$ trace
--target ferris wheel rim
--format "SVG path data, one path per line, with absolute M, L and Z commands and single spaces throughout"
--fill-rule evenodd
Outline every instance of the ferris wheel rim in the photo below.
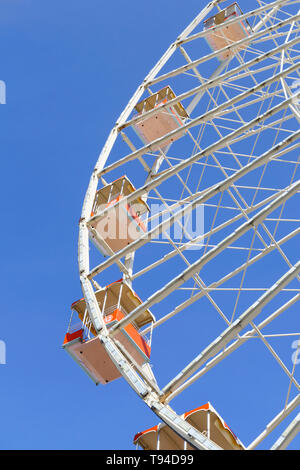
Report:
M 144 376 L 142 371 L 137 368 L 139 375 L 129 367 L 128 361 L 113 338 L 114 332 L 128 321 L 130 316 L 125 321 L 121 321 L 117 328 L 112 328 L 109 334 L 105 324 L 102 320 L 91 283 L 93 269 L 90 271 L 88 250 L 89 244 L 88 224 L 92 210 L 93 201 L 97 190 L 98 182 L 108 171 L 105 165 L 120 131 L 126 127 L 128 119 L 135 105 L 143 94 L 146 86 L 154 80 L 159 71 L 172 55 L 175 50 L 191 32 L 214 7 L 220 1 L 216 0 L 210 3 L 183 32 L 169 48 L 147 76 L 143 83 L 139 86 L 117 121 L 105 144 L 94 169 L 84 201 L 79 228 L 79 242 L 78 251 L 80 278 L 84 295 L 91 319 L 95 321 L 94 326 L 98 331 L 99 340 L 103 343 L 109 355 L 116 366 L 130 385 L 144 401 L 166 424 L 175 429 L 174 421 L 176 416 L 179 423 L 176 431 L 195 448 L 217 448 L 209 439 L 205 439 L 195 429 L 190 436 L 190 430 L 175 412 L 170 407 L 167 401 L 161 399 L 167 399 L 163 389 L 160 395 L 156 386 Z M 244 15 L 245 18 L 250 17 L 253 11 L 259 10 L 263 12 L 290 2 L 278 0 L 265 5 Z M 108 266 L 108 262 L 114 262 L 115 258 L 120 267 L 123 271 L 124 267 L 121 262 L 121 257 L 111 255 L 104 266 Z M 152 180 L 137 191 L 138 195 L 145 192 L 145 187 L 148 183 L 148 188 L 154 185 Z M 290 269 L 288 274 L 300 273 L 298 265 Z M 293 97 L 287 97 L 284 104 L 285 108 L 292 103 Z M 279 76 L 283 78 L 290 71 L 281 69 Z M 283 201 L 290 193 L 290 187 L 281 196 Z M 295 399 L 287 406 L 287 411 L 293 410 Z M 297 191 L 300 189 L 296 183 L 291 191 Z M 136 152 L 142 154 L 146 147 Z M 300 394 L 295 402 L 300 403 Z M 145 380 L 146 385 L 141 379 L 140 375 Z M 115 164 L 111 164 L 109 168 L 113 168 Z M 136 196 L 130 196 L 128 200 L 132 199 Z M 286 19 L 287 25 L 291 19 Z M 151 144 L 148 147 L 151 152 Z M 235 46 L 228 46 L 229 49 Z M 180 100 L 180 96 L 175 99 Z M 284 46 L 282 46 L 284 54 Z

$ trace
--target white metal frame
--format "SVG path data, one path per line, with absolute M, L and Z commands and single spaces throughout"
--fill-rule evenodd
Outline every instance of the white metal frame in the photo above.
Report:
M 297 102 L 300 98 L 300 92 L 293 94 L 288 84 L 291 78 L 300 79 L 297 50 L 300 14 L 285 13 L 285 8 L 298 3 L 293 0 L 278 0 L 266 4 L 259 1 L 257 8 L 227 22 L 229 26 L 242 19 L 253 19 L 253 34 L 221 50 L 234 50 L 239 64 L 231 67 L 229 61 L 223 64 L 208 79 L 200 74 L 198 67 L 215 59 L 219 50 L 193 60 L 185 49 L 192 43 L 204 38 L 205 32 L 193 32 L 216 6 L 220 10 L 220 0 L 212 0 L 198 15 L 169 48 L 140 85 L 117 121 L 106 142 L 93 171 L 84 201 L 79 228 L 78 258 L 81 284 L 88 311 L 99 338 L 113 362 L 130 386 L 159 417 L 193 447 L 200 449 L 218 449 L 217 445 L 186 422 L 170 407 L 169 402 L 251 338 L 259 338 L 289 379 L 289 389 L 285 407 L 266 429 L 247 449 L 254 449 L 299 403 L 300 393 L 287 405 L 292 386 L 300 392 L 294 369 L 290 372 L 268 341 L 269 336 L 260 331 L 299 300 L 299 292 L 256 326 L 253 321 L 273 298 L 282 292 L 294 278 L 299 281 L 300 263 L 291 260 L 282 247 L 299 235 L 300 229 L 294 228 L 280 238 L 276 238 L 279 223 L 292 223 L 291 218 L 284 218 L 285 208 L 289 201 L 300 194 L 300 181 L 293 181 L 300 162 L 284 158 L 299 147 L 299 132 L 293 124 L 299 117 Z M 129 360 L 126 353 L 115 339 L 116 332 L 132 321 L 145 309 L 153 306 L 180 288 L 192 290 L 191 296 L 155 322 L 154 329 L 205 296 L 227 325 L 226 329 L 171 381 L 160 390 L 144 371 Z M 102 213 L 90 217 L 99 181 L 104 181 L 103 176 L 125 166 L 129 161 L 141 166 L 145 171 L 145 183 L 124 199 L 128 203 L 139 197 L 150 200 L 153 192 L 156 198 L 162 202 L 169 217 L 118 253 L 108 250 L 109 257 L 97 266 L 90 266 L 89 243 L 89 231 L 96 239 L 100 237 L 89 225 L 118 207 L 118 203 L 105 209 Z M 108 332 L 95 297 L 93 285 L 96 276 L 116 263 L 128 283 L 159 267 L 177 255 L 187 266 Z M 167 80 L 188 77 L 200 80 L 200 85 L 192 86 L 160 109 L 192 98 L 188 108 L 190 113 L 196 112 L 203 97 L 208 97 L 207 110 L 186 120 L 183 126 L 148 144 L 137 148 L 126 133 L 132 125 L 153 114 L 155 110 L 148 111 L 141 116 L 132 117 L 132 111 L 137 103 L 149 89 Z M 147 265 L 136 274 L 133 269 L 134 255 L 157 236 L 178 221 L 183 213 L 182 205 L 187 203 L 192 210 L 199 204 L 209 204 L 214 197 L 219 197 L 219 203 L 214 203 L 215 215 L 210 231 L 185 243 L 177 244 L 169 236 L 167 242 L 171 249 L 169 253 Z M 264 292 L 255 302 L 234 320 L 240 295 L 245 290 L 244 282 L 247 269 L 266 256 L 276 252 L 287 268 L 281 277 L 270 287 L 263 288 Z M 226 275 L 207 286 L 199 271 L 229 248 L 248 250 L 247 260 Z M 235 289 L 237 293 L 236 303 L 230 319 L 211 295 L 225 282 L 233 278 L 238 273 L 242 273 L 242 282 Z M 176 160 L 169 149 L 156 153 L 154 163 L 149 163 L 154 148 L 162 148 L 167 140 L 183 131 L 191 138 L 195 151 Z M 289 165 L 293 170 L 288 186 L 263 188 L 262 181 L 266 170 L 273 164 Z M 177 178 L 187 196 L 173 199 L 171 205 L 160 189 L 172 177 Z M 223 177 L 207 188 L 199 189 L 204 169 L 208 168 L 208 158 Z M 119 160 L 105 165 L 119 136 L 129 145 L 130 152 Z M 215 226 L 218 212 L 225 210 L 221 203 L 224 193 L 228 196 L 237 215 Z M 184 180 L 181 172 L 193 166 L 199 167 L 199 183 L 196 190 L 189 188 L 188 177 Z M 268 130 L 275 131 L 275 136 L 268 149 L 259 156 L 255 155 L 257 143 Z M 205 252 L 197 261 L 191 262 L 185 252 L 191 245 L 205 240 Z M 170 58 L 179 51 L 188 64 L 166 72 L 162 71 Z M 262 172 L 256 186 L 237 185 L 238 180 L 260 168 Z M 255 139 L 252 152 L 236 152 L 233 147 L 251 136 Z M 202 139 L 209 128 L 217 135 L 216 140 L 203 148 Z M 235 247 L 234 242 L 249 233 L 253 234 L 251 243 L 244 247 Z M 249 121 L 243 117 L 243 109 L 256 105 L 257 116 Z M 210 243 L 210 239 L 232 225 L 232 231 L 218 242 Z M 281 211 L 275 218 L 276 226 L 272 234 L 267 224 L 276 208 Z M 226 149 L 235 167 L 226 167 L 220 160 Z M 246 188 L 255 190 L 250 204 L 243 195 Z M 261 240 L 262 249 L 253 256 L 255 239 Z M 265 40 L 275 44 L 266 51 L 260 49 Z M 269 190 L 269 195 L 256 202 L 257 193 Z M 244 87 L 242 79 L 249 76 L 254 86 Z M 289 439 L 299 427 L 297 423 L 288 433 Z M 268 74 L 274 72 L 262 81 L 256 77 L 260 74 Z M 183 287 L 191 278 L 194 282 L 194 287 Z M 239 52 L 240 45 L 246 46 L 246 52 Z M 218 31 L 222 25 L 213 27 L 211 31 Z M 245 219 L 237 229 L 234 224 Z M 249 325 L 251 329 L 243 333 L 243 329 Z M 283 132 L 287 137 L 279 140 Z M 198 136 L 193 135 L 198 129 Z

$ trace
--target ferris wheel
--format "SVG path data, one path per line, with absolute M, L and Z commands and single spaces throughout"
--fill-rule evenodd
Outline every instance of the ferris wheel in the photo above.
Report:
M 267 3 L 260 0 L 251 2 L 251 11 L 243 12 L 238 3 L 212 0 L 175 40 L 140 85 L 112 129 L 93 171 L 84 201 L 79 227 L 79 272 L 84 297 L 72 304 L 72 314 L 63 346 L 95 383 L 104 384 L 122 377 L 161 421 L 160 425 L 137 434 L 133 441 L 142 448 L 209 449 L 254 449 L 273 432 L 273 449 L 286 448 L 299 431 L 300 421 L 296 411 L 300 401 L 297 365 L 300 359 L 300 330 L 296 303 L 299 298 L 299 196 L 300 192 L 299 165 L 300 78 L 299 73 L 299 21 L 298 0 L 278 0 Z M 250 399 L 244 394 L 247 389 L 260 407 L 261 422 L 249 414 L 247 420 L 253 436 L 252 442 L 242 444 L 210 403 L 201 403 L 192 411 L 191 397 L 208 383 L 232 400 L 228 407 L 247 408 Z M 266 409 L 271 394 L 278 406 L 278 412 L 272 417 Z M 172 404 L 186 396 L 184 414 Z

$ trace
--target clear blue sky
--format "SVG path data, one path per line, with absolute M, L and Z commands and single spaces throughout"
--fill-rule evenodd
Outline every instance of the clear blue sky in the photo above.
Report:
M 0 338 L 7 344 L 7 365 L 0 365 L 0 449 L 131 449 L 133 434 L 157 423 L 157 419 L 122 380 L 103 387 L 96 387 L 61 348 L 69 316 L 69 305 L 81 296 L 77 265 L 77 245 L 78 225 L 83 199 L 94 164 L 111 128 L 138 85 L 170 44 L 206 3 L 202 0 L 170 0 L 146 2 L 136 0 L 107 2 L 96 0 L 0 0 L 0 79 L 5 81 L 7 88 L 7 104 L 0 107 L 0 131 L 2 180 L 1 189 L 2 221 L 1 248 L 2 268 L 1 273 L 2 311 L 0 317 Z M 210 400 L 244 442 L 248 443 L 256 436 L 247 431 L 247 417 L 256 412 L 256 406 L 249 395 L 245 404 L 245 418 L 225 403 L 235 392 L 226 386 L 220 400 L 220 384 L 217 380 L 204 384 L 199 395 L 188 395 L 190 402 L 177 401 L 177 409 L 184 412 Z M 270 420 L 276 412 L 278 403 L 268 404 Z M 236 363 L 237 372 L 244 358 L 239 356 Z M 262 430 L 266 422 L 257 425 Z

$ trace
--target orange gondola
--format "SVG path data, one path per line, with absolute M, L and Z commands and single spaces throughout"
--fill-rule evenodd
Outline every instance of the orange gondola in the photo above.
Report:
M 149 117 L 139 121 L 133 127 L 145 145 L 163 136 L 176 129 L 180 128 L 188 117 L 188 115 L 182 104 L 179 102 L 173 105 L 167 106 L 161 109 L 162 105 L 167 103 L 176 97 L 176 96 L 170 86 L 167 86 L 157 92 L 139 102 L 135 107 L 138 116 L 142 116 L 146 112 L 156 108 L 157 111 Z M 184 131 L 178 133 L 175 137 L 166 140 L 162 147 L 164 148 L 184 135 Z M 152 143 L 152 149 L 156 150 L 160 147 Z
M 112 254 L 108 251 L 117 252 L 145 233 L 146 229 L 141 218 L 141 216 L 150 210 L 147 204 L 142 198 L 138 198 L 128 203 L 121 204 L 115 209 L 113 209 L 107 214 L 90 223 L 89 228 L 90 238 L 97 248 L 106 256 Z M 97 191 L 93 207 L 91 216 L 97 216 L 105 209 L 123 200 L 127 196 L 134 192 L 135 188 L 127 176 L 122 176 Z
M 104 384 L 112 381 L 121 376 L 120 372 L 111 360 L 104 346 L 97 337 L 97 333 L 90 319 L 86 306 L 85 300 L 82 299 L 71 304 L 72 314 L 68 330 L 65 336 L 63 346 L 73 358 L 97 384 L 100 383 Z M 119 280 L 97 291 L 95 294 L 101 314 L 108 329 L 130 313 L 143 302 L 137 295 L 125 282 Z M 115 339 L 132 359 L 140 366 L 149 363 L 151 351 L 151 339 L 141 335 L 139 330 L 146 325 L 155 321 L 154 317 L 149 310 L 144 310 L 137 318 L 122 329 L 116 334 Z M 75 325 L 72 324 L 73 316 L 73 311 L 77 312 L 80 322 Z
M 210 403 L 204 405 L 183 414 L 182 417 L 185 421 L 209 438 L 223 450 L 245 450 L 244 446 L 218 413 Z M 134 438 L 134 444 L 144 450 L 193 450 L 193 447 L 185 441 L 168 426 L 162 423 L 136 434 Z

